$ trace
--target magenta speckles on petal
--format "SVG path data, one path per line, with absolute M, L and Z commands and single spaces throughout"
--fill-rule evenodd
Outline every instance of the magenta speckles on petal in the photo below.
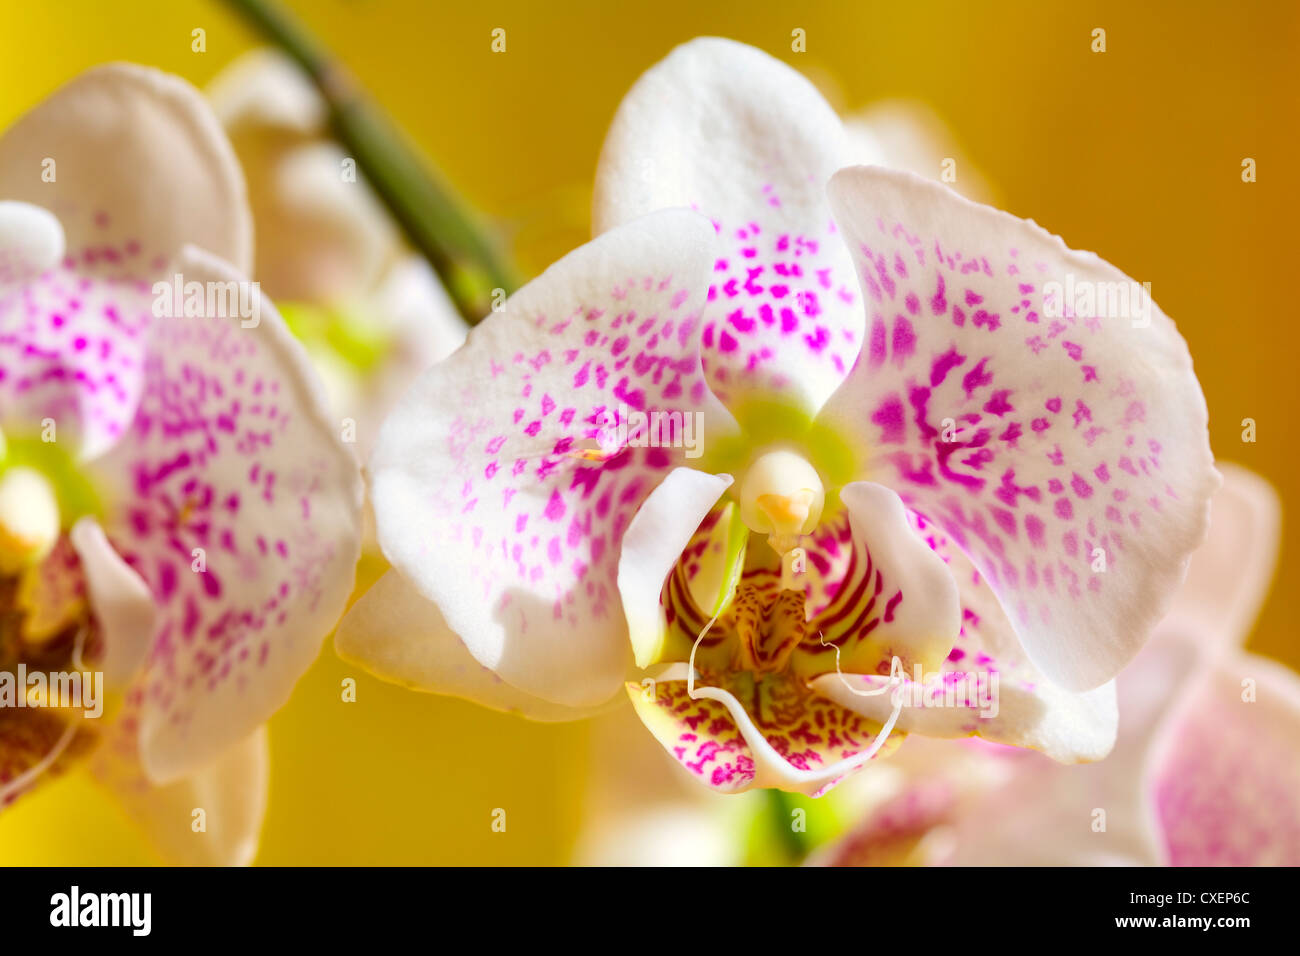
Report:
M 902 693 L 911 704 L 900 711 L 898 730 L 938 737 L 979 736 L 990 741 L 1041 750 L 1058 760 L 1097 759 L 1108 751 L 1115 736 L 1116 712 L 1113 684 L 1084 694 L 1069 693 L 1046 681 L 1024 653 L 999 599 L 967 558 L 937 525 L 914 513 L 908 513 L 912 527 L 947 566 L 960 595 L 961 625 L 956 642 L 940 665 L 923 671 L 924 683 L 916 684 L 914 668 L 905 667 Z M 839 675 L 819 677 L 813 687 L 843 704 L 881 720 L 889 715 L 889 696 L 857 697 L 846 691 Z M 938 695 L 940 706 L 920 706 L 927 693 Z M 851 685 L 862 690 L 872 685 L 866 679 L 849 677 Z M 1029 574 L 1038 575 L 1037 565 L 1030 563 Z
M 747 396 L 795 391 L 791 398 L 816 408 L 852 364 L 862 339 L 861 307 L 838 239 L 828 229 L 815 237 L 779 231 L 759 220 L 737 227 L 720 226 L 721 236 L 739 244 L 738 254 L 718 262 L 714 272 L 709 309 L 705 311 L 704 363 L 711 389 L 727 404 L 737 408 Z M 894 334 L 902 342 L 908 338 L 906 321 L 900 319 Z M 794 307 L 784 304 L 793 297 Z
M 675 759 L 701 782 L 720 792 L 735 793 L 747 790 L 755 778 L 755 766 L 752 752 L 723 704 L 714 700 L 689 698 L 685 681 L 656 683 L 653 701 L 646 702 L 644 688 L 634 683 L 628 685 L 628 694 L 647 726 Z
M 760 734 L 772 759 L 787 766 L 783 770 L 814 775 L 869 749 L 881 730 L 880 724 L 816 694 L 790 674 L 755 675 L 747 671 L 714 673 L 705 671 L 696 685 L 717 686 L 745 705 L 746 732 Z M 626 690 L 643 721 L 668 752 L 699 781 L 722 793 L 742 792 L 756 783 L 771 783 L 773 773 L 782 774 L 754 758 L 754 752 L 737 723 L 737 718 L 724 703 L 708 698 L 691 699 L 684 680 L 656 681 L 651 701 L 641 684 L 629 683 Z M 833 777 L 822 782 L 822 790 L 839 782 Z M 889 739 L 885 747 L 896 747 L 901 737 Z
M 0 286 L 0 426 L 7 435 L 36 438 L 48 422 L 54 422 L 56 439 L 79 448 L 83 457 L 94 458 L 122 437 L 134 417 L 139 400 L 151 318 L 152 293 L 146 284 L 129 280 L 91 278 L 59 266 L 23 284 Z
M 160 610 L 159 626 L 139 693 L 142 753 L 152 771 L 163 774 L 250 732 L 278 707 L 317 651 L 347 592 L 359 543 L 359 484 L 356 466 L 316 404 L 316 394 L 302 377 L 295 345 L 265 302 L 260 326 L 241 329 L 238 319 L 212 318 L 159 319 L 153 322 L 142 372 L 143 389 L 131 428 L 97 465 L 105 475 L 117 475 L 126 498 L 104 521 L 111 542 L 152 588 Z M 195 275 L 208 275 L 208 262 L 195 258 L 187 266 Z
M 592 218 L 599 233 L 658 209 L 686 207 L 712 220 L 723 249 L 711 258 L 703 346 L 709 385 L 728 406 L 739 411 L 748 399 L 773 396 L 813 414 L 854 364 L 864 333 L 863 307 L 851 263 L 826 204 L 825 184 L 844 159 L 844 132 L 838 118 L 806 78 L 764 53 L 730 41 L 706 38 L 684 43 L 640 78 L 621 103 L 606 139 L 597 176 Z
M 690 442 L 720 438 L 734 425 L 708 389 L 699 357 L 700 318 L 716 245 L 707 221 L 688 213 L 664 213 L 607 234 L 572 254 L 510 299 L 506 309 L 481 324 L 468 346 L 426 374 L 389 421 L 372 463 L 380 538 L 389 556 L 426 596 L 434 598 L 475 657 L 519 688 L 574 706 L 598 684 L 603 700 L 618 690 L 630 648 L 615 578 L 623 533 L 642 502 L 673 467 L 690 462 Z M 566 414 L 547 413 L 548 396 L 563 397 Z
M 899 316 L 886 337 L 884 322 L 876 320 L 868 354 L 827 406 L 826 421 L 850 434 L 870 420 L 875 444 L 865 470 L 875 479 L 895 487 L 911 507 L 943 526 L 969 555 L 1008 608 L 1030 654 L 1049 676 L 1075 687 L 1094 686 L 1114 674 L 1138 648 L 1170 595 L 1183 559 L 1200 539 L 1208 496 L 1216 483 L 1207 446 L 1204 404 L 1183 343 L 1163 313 L 1144 324 L 1113 316 L 1065 314 L 1048 322 L 1044 291 L 1049 281 L 1127 282 L 1097 258 L 1074 253 L 1032 225 L 966 202 L 939 186 L 861 167 L 836 174 L 831 200 L 878 314 Z M 1144 532 L 1121 536 L 1106 516 L 1111 501 L 1097 490 L 1102 485 L 1130 496 L 1130 521 Z M 931 300 L 931 314 L 907 319 L 913 297 Z M 912 414 L 898 416 L 898 395 L 909 396 Z M 1014 495 L 997 478 L 1014 472 Z M 1086 358 L 1096 374 L 1082 374 L 1080 359 Z M 1151 451 L 1152 441 L 1164 442 L 1163 455 Z M 888 266 L 901 259 L 907 274 Z
M 1178 866 L 1300 866 L 1300 688 L 1296 675 L 1271 661 L 1247 654 L 1229 653 L 1188 689 L 1157 736 L 1149 767 L 1150 797 L 1170 864 Z

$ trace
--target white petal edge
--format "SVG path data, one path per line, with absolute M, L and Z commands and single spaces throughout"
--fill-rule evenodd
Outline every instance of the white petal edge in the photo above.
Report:
M 250 51 L 231 62 L 207 86 L 206 93 L 220 122 L 230 130 L 245 125 L 269 127 L 309 136 L 323 132 L 327 119 L 325 106 L 319 95 L 298 66 L 286 55 L 269 47 Z
M 196 866 L 249 866 L 256 856 L 268 801 L 270 762 L 268 732 L 263 726 L 193 773 L 167 785 L 154 786 L 127 765 L 110 765 L 101 757 L 93 767 L 95 776 L 117 799 L 163 859 L 172 864 Z M 203 810 L 204 830 L 195 831 L 195 810 Z
M 696 530 L 733 481 L 731 475 L 712 475 L 686 468 L 673 469 L 642 504 L 624 534 L 618 570 L 618 587 L 627 619 L 630 639 L 637 666 L 643 668 L 656 661 L 663 647 L 666 627 L 660 601 L 663 585 Z
M 739 225 L 751 222 L 765 185 L 780 183 L 783 209 L 777 219 L 806 220 L 807 209 L 825 210 L 824 186 L 831 173 L 849 159 L 841 122 L 813 85 L 798 72 L 761 50 L 729 40 L 704 36 L 679 46 L 639 78 L 623 99 L 608 132 L 599 159 L 593 201 L 593 235 L 659 209 L 704 202 L 701 212 Z
M 93 517 L 83 517 L 72 527 L 69 538 L 80 559 L 89 595 L 89 602 L 102 633 L 104 652 L 99 667 L 109 688 L 120 688 L 128 684 L 146 659 L 155 631 L 157 611 L 153 596 L 144 580 L 121 558 L 108 540 L 101 526 Z
M 446 622 L 436 604 L 423 597 L 397 570 L 389 570 L 348 610 L 335 633 L 335 649 L 341 659 L 362 668 L 380 679 L 417 691 L 463 698 L 488 708 L 542 722 L 558 722 L 582 719 L 623 701 L 621 692 L 613 697 L 610 704 L 586 708 L 569 707 L 539 698 L 512 686 L 476 660 Z
M 1157 634 L 1190 632 L 1204 635 L 1208 652 L 1226 644 L 1240 645 L 1245 640 L 1265 598 L 1274 575 L 1280 549 L 1282 510 L 1277 492 L 1266 479 L 1243 467 L 1227 462 L 1216 463 L 1225 483 L 1211 500 L 1209 529 L 1205 542 L 1192 554 L 1187 576 L 1166 617 L 1157 627 Z
M 988 718 L 990 728 L 980 735 L 996 743 L 1037 750 L 1061 764 L 1088 763 L 1106 758 L 1115 744 L 1119 719 L 1115 681 L 1082 693 L 1068 691 L 1044 681 L 1035 695 L 1001 685 L 996 703 L 997 711 Z M 893 694 L 879 691 L 889 685 L 889 677 L 870 675 L 843 675 L 831 673 L 816 678 L 809 684 L 815 692 L 854 712 L 878 721 L 888 718 Z M 913 706 L 910 702 L 899 711 L 897 730 L 926 737 L 958 739 L 973 735 L 963 728 L 976 719 L 977 711 L 964 710 L 954 715 L 954 708 Z M 878 691 L 875 696 L 862 696 L 863 691 Z M 1054 719 L 1044 720 L 1043 713 L 1050 712 Z

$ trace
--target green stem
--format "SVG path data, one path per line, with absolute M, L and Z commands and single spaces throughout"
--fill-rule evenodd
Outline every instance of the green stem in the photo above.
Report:
M 367 99 L 345 69 L 275 0 L 226 0 L 235 9 L 302 68 L 327 103 L 332 130 L 406 234 L 412 246 L 429 260 L 467 323 L 476 324 L 488 312 L 493 288 L 510 292 L 518 285 L 513 272 L 494 240 L 417 155 L 396 127 Z
M 794 820 L 793 811 L 798 806 L 790 794 L 774 789 L 766 789 L 765 793 L 768 818 L 774 834 L 780 841 L 783 854 L 790 865 L 799 865 L 809 853 L 809 847 L 807 833 L 796 831 L 792 825 Z

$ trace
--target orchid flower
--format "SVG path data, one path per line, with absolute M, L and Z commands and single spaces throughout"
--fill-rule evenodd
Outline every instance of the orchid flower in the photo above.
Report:
M 246 176 L 257 242 L 254 274 L 276 301 L 291 330 L 303 343 L 326 387 L 335 416 L 353 422 L 357 457 L 365 460 L 384 415 L 422 370 L 449 354 L 463 342 L 467 328 L 426 260 L 405 250 L 397 229 L 341 148 L 327 136 L 326 106 L 297 66 L 277 51 L 263 49 L 246 54 L 227 67 L 211 84 L 207 94 L 230 139 Z
M 84 758 L 170 860 L 246 864 L 255 852 L 266 800 L 267 746 L 264 722 L 285 701 L 343 607 L 359 549 L 361 482 L 299 345 L 247 274 L 252 259 L 251 224 L 241 171 L 216 119 L 197 92 L 177 78 L 126 64 L 93 69 L 58 90 L 0 138 L 0 607 L 0 687 L 48 690 L 0 709 L 0 805 L 7 805 L 36 783 Z M 74 672 L 107 689 L 108 705 L 99 716 L 53 690 L 56 676 Z M 169 291 L 177 275 L 207 292 L 185 298 L 183 316 Z M 239 315 L 214 303 L 238 288 Z
M 1041 865 L 1300 865 L 1300 676 L 1277 663 L 1239 649 L 1265 594 L 1278 551 L 1280 505 L 1266 481 L 1241 468 L 1223 466 L 1226 485 L 1215 498 L 1209 540 L 1194 556 L 1189 575 L 1171 613 L 1135 661 L 1118 679 L 1121 721 L 1116 747 L 1109 759 L 1088 767 L 1063 767 L 1025 753 L 991 746 L 971 746 L 958 753 L 921 746 L 910 752 L 907 779 L 863 815 L 856 829 L 817 857 L 823 864 L 853 865 L 903 859 L 917 863 Z
M 782 842 L 776 849 L 794 850 L 788 843 L 771 840 L 773 826 L 789 827 L 790 819 L 773 814 L 773 807 L 756 792 L 746 795 L 720 795 L 698 785 L 627 710 L 618 710 L 591 720 L 588 761 L 593 769 L 587 781 L 581 827 L 572 858 L 580 866 L 739 866 L 771 851 L 773 842 Z M 900 170 L 938 180 L 945 170 L 944 159 L 955 156 L 961 175 L 953 187 L 969 198 L 989 203 L 996 192 L 963 155 L 942 120 L 921 102 L 888 101 L 843 117 L 850 156 L 857 162 Z M 868 774 L 858 774 L 804 809 L 806 828 L 799 842 L 814 846 L 839 836 L 886 799 L 896 796 L 907 779 L 891 760 Z
M 940 737 L 980 736 L 1070 761 L 1101 759 L 1115 740 L 1114 678 L 1163 613 L 1205 528 L 1207 501 L 1218 482 L 1207 443 L 1205 403 L 1174 324 L 1153 305 L 1143 323 L 1060 302 L 1053 282 L 1084 286 L 1130 282 L 1098 257 L 1073 251 L 1033 224 L 967 201 L 943 186 L 882 168 L 844 168 L 843 126 L 808 82 L 764 53 L 723 40 L 686 43 L 642 77 L 622 102 L 604 146 L 595 186 L 595 239 L 559 261 L 475 329 L 462 349 L 424 373 L 385 423 L 369 467 L 380 543 L 394 568 L 351 609 L 335 638 L 338 652 L 388 679 L 548 720 L 583 716 L 625 695 L 662 746 L 703 783 L 729 794 L 757 786 L 817 794 L 911 732 Z M 996 714 L 968 696 L 947 707 L 900 707 L 898 690 L 941 688 L 960 673 L 1001 680 Z

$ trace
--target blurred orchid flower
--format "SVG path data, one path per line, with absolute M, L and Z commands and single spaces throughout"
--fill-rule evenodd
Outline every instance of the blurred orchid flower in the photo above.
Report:
M 784 865 L 802 863 L 810 851 L 831 844 L 905 786 L 908 777 L 895 765 L 907 756 L 912 744 L 905 745 L 893 759 L 878 762 L 815 799 L 760 790 L 728 795 L 699 785 L 694 774 L 683 768 L 645 729 L 631 708 L 621 708 L 590 720 L 588 762 L 591 768 L 583 801 L 582 824 L 571 856 L 574 863 L 585 866 L 705 866 Z
M 198 93 L 177 78 L 126 64 L 87 71 L 27 114 L 0 139 L 0 548 L 0 788 L 1 805 L 83 755 L 170 860 L 200 863 L 247 863 L 253 857 L 265 807 L 267 772 L 266 720 L 286 699 L 344 606 L 359 548 L 361 477 L 326 411 L 303 352 L 248 274 L 252 259 L 251 225 L 241 172 L 219 124 Z M 101 717 L 83 707 L 87 686 L 110 692 Z M 184 311 L 176 311 L 173 282 L 184 290 Z
M 1300 865 L 1300 677 L 1285 667 L 1239 649 L 1260 606 L 1277 559 L 1280 505 L 1266 481 L 1242 468 L 1222 466 L 1226 483 L 1214 500 L 1209 539 L 1193 558 L 1189 575 L 1169 615 L 1134 662 L 1118 679 L 1121 720 L 1116 748 L 1106 760 L 1088 767 L 1062 767 L 1028 753 L 979 744 L 941 753 L 926 742 L 906 753 L 907 777 L 863 814 L 856 829 L 816 858 L 832 866 L 893 862 L 967 865 Z
M 461 350 L 423 374 L 384 425 L 370 468 L 380 542 L 395 568 L 354 606 L 336 636 L 338 651 L 388 679 L 548 720 L 584 715 L 625 693 L 664 748 L 701 781 L 725 793 L 761 786 L 818 794 L 908 732 L 941 737 L 981 736 L 1071 761 L 1102 758 L 1115 740 L 1114 675 L 1133 657 L 1164 610 L 1204 532 L 1208 498 L 1218 483 L 1207 444 L 1205 403 L 1174 324 L 1153 305 L 1141 321 L 1057 302 L 1054 284 L 1129 285 L 1130 280 L 1095 256 L 1074 252 L 1033 224 L 967 201 L 941 185 L 879 168 L 846 168 L 843 126 L 808 82 L 764 53 L 710 38 L 683 45 L 638 81 L 616 114 L 597 172 L 594 240 L 557 263 L 478 327 Z M 996 706 L 967 691 L 940 706 L 899 706 L 970 679 L 974 688 L 1001 683 Z
M 986 204 L 996 204 L 998 193 L 974 162 L 967 157 L 940 116 L 925 103 L 908 100 L 885 100 L 844 116 L 843 124 L 849 152 L 855 162 L 906 171 L 943 182 L 969 199 Z
M 468 329 L 425 259 L 406 250 L 392 220 L 356 170 L 355 164 L 328 135 L 326 106 L 298 67 L 280 52 L 267 49 L 254 51 L 233 62 L 211 84 L 207 94 L 233 145 L 247 179 L 257 243 L 254 274 L 277 303 L 291 330 L 302 341 L 325 384 L 334 414 L 355 424 L 355 452 L 364 461 L 383 417 L 421 371 L 448 355 L 463 342 Z

